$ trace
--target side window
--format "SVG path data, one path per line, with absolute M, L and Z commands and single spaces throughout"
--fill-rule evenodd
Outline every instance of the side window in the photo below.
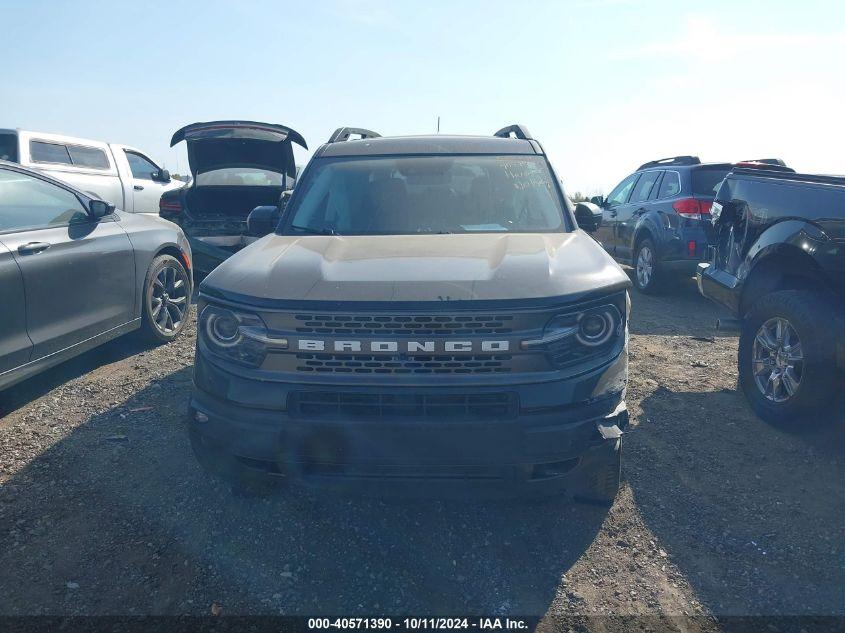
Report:
M 645 201 L 648 199 L 652 189 L 660 174 L 660 170 L 653 170 L 644 172 L 635 187 L 631 197 L 631 202 L 640 202 Z
M 659 199 L 675 197 L 680 193 L 681 187 L 679 174 L 674 171 L 666 171 L 663 178 L 658 195 Z
M 71 165 L 72 163 L 67 146 L 60 144 L 32 140 L 30 143 L 30 153 L 32 161 L 39 162 Z
M 153 180 L 152 175 L 153 173 L 158 171 L 159 168 L 149 160 L 141 155 L 133 152 L 126 151 L 126 155 L 134 178 L 138 179 Z
M 632 174 L 621 182 L 608 196 L 607 201 L 607 206 L 614 206 L 625 203 L 639 175 L 640 174 Z
M 53 184 L 23 173 L 9 170 L 0 170 L 0 231 L 8 231 L 44 228 L 85 222 L 89 221 L 89 215 L 78 198 L 70 191 Z
M 84 167 L 96 169 L 109 169 L 110 165 L 107 157 L 104 151 L 98 148 L 70 145 L 67 148 L 74 166 Z

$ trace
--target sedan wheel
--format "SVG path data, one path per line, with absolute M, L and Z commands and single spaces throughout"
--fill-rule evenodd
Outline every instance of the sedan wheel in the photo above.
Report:
M 183 322 L 188 305 L 188 289 L 187 276 L 182 268 L 171 265 L 165 265 L 158 273 L 153 281 L 150 310 L 153 322 L 161 333 L 168 335 L 179 330 Z
M 143 329 L 145 337 L 156 342 L 167 342 L 177 337 L 186 324 L 190 309 L 190 301 L 192 289 L 190 274 L 178 259 L 169 255 L 161 255 L 153 261 L 147 273 L 143 297 Z

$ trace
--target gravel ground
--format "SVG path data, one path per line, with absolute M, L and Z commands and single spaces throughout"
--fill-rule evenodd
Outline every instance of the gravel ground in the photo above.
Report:
M 0 395 L 0 614 L 309 614 L 442 614 L 459 612 L 546 615 L 545 628 L 553 629 L 558 617 L 575 614 L 698 615 L 697 626 L 712 628 L 711 616 L 729 614 L 845 614 L 845 464 L 845 423 L 801 438 L 777 432 L 756 419 L 736 390 L 735 336 L 713 336 L 712 323 L 718 312 L 689 285 L 660 298 L 634 294 L 629 401 L 634 420 L 625 440 L 625 485 L 611 510 L 550 500 L 537 503 L 385 502 L 369 498 L 282 493 L 266 500 L 233 499 L 226 487 L 202 474 L 191 454 L 182 420 L 191 382 L 194 330 L 169 347 L 145 348 L 129 340 L 115 341 Z M 830 416 L 845 419 L 841 407 Z

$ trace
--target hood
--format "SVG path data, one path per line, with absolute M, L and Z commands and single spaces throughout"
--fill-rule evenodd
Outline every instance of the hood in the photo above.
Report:
M 202 286 L 202 291 L 210 295 L 257 306 L 274 307 L 295 306 L 300 302 L 447 302 L 477 300 L 549 300 L 564 303 L 628 287 L 630 282 L 626 274 L 594 240 L 581 230 L 570 233 L 531 234 L 469 234 L 402 236 L 296 236 L 268 235 L 231 257 L 208 276 Z
M 171 147 L 184 140 L 187 144 L 188 161 L 192 175 L 229 167 L 250 167 L 283 173 L 295 179 L 296 174 L 292 146 L 294 142 L 307 149 L 306 141 L 299 133 L 285 126 L 251 121 L 214 121 L 188 125 L 175 132 L 170 143 Z

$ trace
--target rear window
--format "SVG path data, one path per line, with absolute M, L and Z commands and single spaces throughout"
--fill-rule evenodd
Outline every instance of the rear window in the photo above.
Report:
M 30 141 L 30 151 L 31 159 L 35 162 L 39 162 L 63 164 L 71 165 L 72 163 L 67 147 L 64 145 L 39 141 Z
M 30 144 L 30 153 L 32 161 L 48 163 L 73 165 L 79 167 L 108 170 L 110 165 L 104 150 L 92 147 L 76 145 L 69 145 L 32 140 Z
M 0 160 L 4 160 L 14 162 L 18 162 L 19 158 L 17 148 L 17 143 L 18 139 L 16 134 L 0 134 Z
M 70 145 L 68 149 L 72 162 L 76 166 L 98 169 L 109 169 L 110 165 L 107 157 L 104 151 L 96 148 Z
M 694 195 L 707 196 L 715 197 L 717 191 L 721 182 L 730 170 L 727 166 L 724 168 L 714 168 L 694 169 L 692 172 L 692 187 Z

